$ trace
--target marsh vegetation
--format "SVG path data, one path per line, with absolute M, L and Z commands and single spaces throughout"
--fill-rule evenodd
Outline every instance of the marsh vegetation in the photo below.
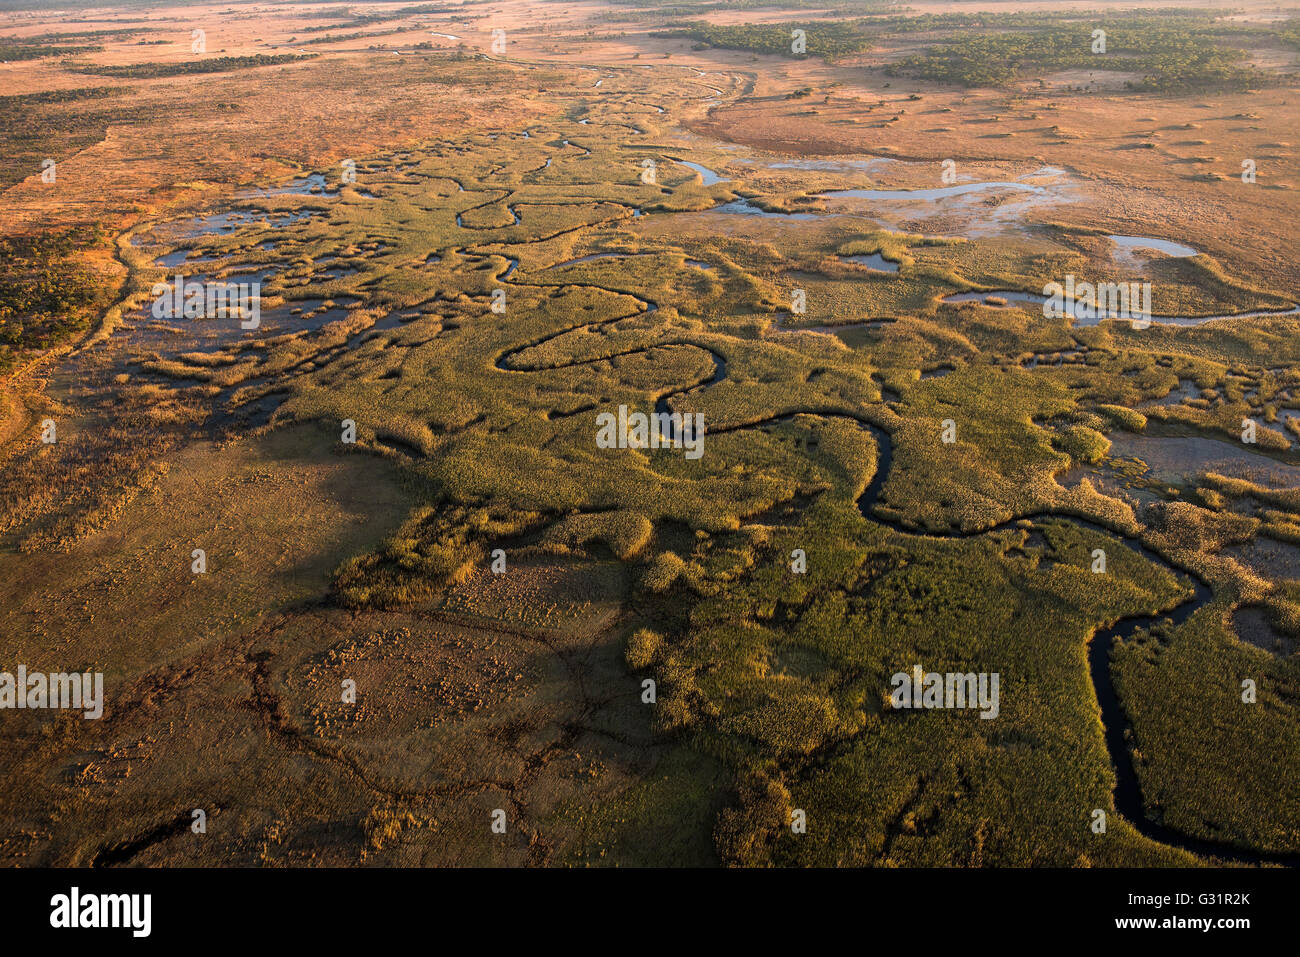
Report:
M 34 776 L 63 761 L 54 800 L 13 789 L 0 801 L 5 855 L 55 864 L 104 860 L 196 792 L 218 794 L 226 823 L 202 849 L 208 862 L 458 864 L 695 863 L 912 866 L 1148 865 L 1288 860 L 1300 850 L 1300 563 L 1300 336 L 1292 264 L 1225 258 L 1231 241 L 1077 210 L 1149 202 L 1125 170 L 1112 180 L 1045 164 L 1074 149 L 1039 150 L 938 186 L 936 156 L 824 160 L 706 136 L 713 113 L 743 109 L 751 79 L 742 69 L 607 64 L 526 63 L 420 53 L 385 75 L 397 86 L 527 102 L 519 122 L 454 127 L 213 191 L 168 194 L 113 241 L 125 275 L 115 301 L 59 260 L 94 233 L 10 241 L 1 329 L 16 351 L 66 340 L 96 316 L 96 332 L 34 387 L 11 388 L 0 490 L 0 619 L 8 653 L 38 662 L 51 649 L 104 666 L 122 711 L 101 729 L 35 717 L 4 745 L 12 766 Z M 921 52 L 896 62 L 897 75 L 985 85 L 1073 65 L 1080 34 L 1057 14 L 865 17 L 809 33 L 809 54 L 837 59 L 903 34 Z M 1113 50 L 1170 90 L 1230 87 L 1256 28 L 1180 11 L 1115 30 Z M 1154 313 L 1201 324 L 1047 318 L 1038 292 L 1068 272 L 1105 282 L 1154 281 Z M 1001 674 L 1001 715 L 893 709 L 888 677 L 919 663 L 934 671 Z M 596 416 L 622 407 L 705 415 L 705 454 L 598 446 Z M 152 288 L 177 276 L 194 282 L 259 281 L 263 325 L 153 315 Z M 766 53 L 787 25 L 686 26 L 694 42 Z M 163 838 L 132 853 L 137 863 L 177 861 L 177 844 Z M 769 120 L 806 107 L 786 90 L 761 101 Z M 481 825 L 492 808 L 509 808 L 511 832 L 498 841 Z M 225 784 L 252 766 L 262 803 Z M 366 690 L 361 709 L 338 701 L 342 675 Z M 61 424 L 58 443 L 40 444 L 34 424 L 49 414 Z M 214 573 L 191 579 L 187 557 L 201 545 Z M 1104 838 L 1087 828 L 1094 807 L 1114 812 Z M 1241 705 L 1242 677 L 1259 684 L 1259 706 Z M 805 835 L 789 829 L 795 807 L 814 822 Z M 170 75 L 126 64 L 124 80 Z M 335 69 L 328 53 L 302 70 Z

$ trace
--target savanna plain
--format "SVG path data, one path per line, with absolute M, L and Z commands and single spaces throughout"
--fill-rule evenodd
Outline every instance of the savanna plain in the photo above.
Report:
M 1300 861 L 1300 184 L 1300 10 L 1283 5 L 709 0 L 135 3 L 99 6 L 0 0 L 0 671 L 103 673 L 103 716 L 46 708 L 0 708 L 0 863 L 21 866 L 1293 866 Z M 896 689 L 920 672 L 997 677 L 995 708 L 933 706 Z M 696 449 L 631 434 L 599 440 L 619 411 L 701 419 Z M 1052 287 L 1130 289 L 1138 313 L 1049 307 Z M 215 288 L 256 291 L 253 313 L 159 308 Z

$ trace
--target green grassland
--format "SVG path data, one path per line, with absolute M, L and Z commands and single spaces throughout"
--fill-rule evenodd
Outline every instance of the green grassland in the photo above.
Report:
M 150 285 L 171 275 L 154 257 L 185 248 L 206 259 L 179 268 L 221 278 L 272 265 L 262 313 L 309 300 L 356 304 L 319 331 L 284 330 L 210 350 L 154 350 L 117 380 L 123 394 L 240 406 L 272 393 L 284 399 L 261 431 L 307 436 L 347 460 L 399 472 L 420 502 L 381 543 L 339 562 L 330 601 L 356 615 L 432 615 L 531 630 L 551 642 L 602 631 L 618 607 L 629 693 L 646 677 L 657 682 L 652 738 L 681 745 L 635 785 L 599 807 L 557 787 L 546 815 L 584 835 L 556 853 L 586 863 L 652 840 L 660 857 L 745 864 L 984 865 L 1143 865 L 1195 863 L 1189 853 L 1143 836 L 1111 806 L 1115 776 L 1088 668 L 1088 641 L 1121 617 L 1162 614 L 1189 597 L 1188 571 L 1210 582 L 1215 597 L 1183 623 L 1118 643 L 1113 665 L 1148 808 L 1174 830 L 1259 852 L 1300 852 L 1299 665 L 1239 642 L 1224 617 L 1241 602 L 1267 603 L 1283 633 L 1300 637 L 1300 584 L 1254 578 L 1213 552 L 1229 533 L 1300 539 L 1300 501 L 1227 476 L 1192 475 L 1167 493 L 1154 525 L 1124 500 L 1061 476 L 1073 466 L 1110 463 L 1108 434 L 1183 434 L 1232 443 L 1244 414 L 1272 420 L 1300 394 L 1300 323 L 1295 316 L 1140 330 L 1113 321 L 1083 329 L 1021 309 L 939 302 L 954 291 L 1038 288 L 1065 273 L 1127 279 L 1099 236 L 1052 224 L 1006 240 L 889 233 L 861 215 L 732 224 L 706 209 L 745 196 L 767 209 L 825 187 L 816 177 L 776 192 L 767 174 L 672 132 L 675 104 L 708 95 L 709 83 L 684 70 L 618 70 L 596 94 L 586 73 L 556 70 L 550 108 L 529 129 L 438 140 L 358 162 L 355 184 L 329 171 L 327 192 L 239 199 L 242 210 L 312 210 L 308 219 L 180 240 L 175 223 L 151 223 L 119 243 L 133 305 L 148 305 Z M 1284 291 L 1261 289 L 1203 256 L 1157 264 L 1155 311 L 1212 314 L 1286 306 Z M 1002 715 L 986 722 L 972 712 L 892 712 L 888 676 L 919 663 L 933 671 L 1001 673 Z M 595 415 L 621 405 L 649 413 L 657 401 L 706 416 L 705 454 L 596 447 Z M 302 729 L 316 721 L 333 754 L 366 754 L 366 731 L 323 709 L 286 718 Z M 420 823 L 385 806 L 366 825 L 377 849 Z M 81 532 L 46 501 L 34 549 Z M 877 251 L 901 265 L 896 275 L 867 274 L 839 257 Z M 1261 430 L 1260 460 L 1297 462 L 1279 427 Z M 382 711 L 366 718 L 415 749 L 423 733 Z M 483 572 L 494 548 L 505 548 L 520 578 L 494 584 Z M 1244 718 L 1233 697 L 1243 675 L 1267 690 Z M 1198 401 L 1151 407 L 1187 379 L 1204 391 Z M 676 159 L 727 169 L 730 180 L 709 186 Z M 5 503 L 15 530 L 35 507 L 9 486 Z M 1105 836 L 1088 830 L 1094 807 L 1112 814 Z M 808 811 L 808 834 L 790 833 L 793 808 Z M 357 445 L 338 443 L 342 420 L 357 423 Z M 1148 559 L 1118 536 L 1137 536 L 1163 560 Z M 789 315 L 794 289 L 807 292 L 807 312 Z M 270 678 L 279 687 L 311 679 L 287 670 Z M 1089 569 L 1096 548 L 1108 552 L 1106 575 Z M 793 550 L 806 551 L 807 573 L 790 571 Z M 1243 500 L 1261 501 L 1260 517 L 1243 518 Z M 39 485 L 39 464 L 11 473 Z M 545 695 L 562 695 L 562 679 L 548 674 Z M 945 420 L 956 423 L 956 442 L 941 441 Z M 858 504 L 879 473 L 878 499 Z M 418 772 L 392 765 L 384 780 Z

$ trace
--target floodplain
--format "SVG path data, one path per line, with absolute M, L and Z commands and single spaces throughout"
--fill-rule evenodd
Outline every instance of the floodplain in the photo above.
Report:
M 9 248 L 0 420 L 0 654 L 31 669 L 103 671 L 106 716 L 3 711 L 0 861 L 22 865 L 1084 866 L 1295 865 L 1300 852 L 1300 276 L 1296 261 L 1299 18 L 1257 3 L 1232 16 L 1162 4 L 985 11 L 982 4 L 755 6 L 504 2 L 421 6 L 292 4 L 162 6 L 142 25 L 122 10 L 28 13 L 5 41 L 60 51 L 0 66 L 14 149 L 30 170 L 9 178 L 0 225 Z M 997 713 L 893 706 L 889 678 L 912 671 L 999 676 Z M 597 438 L 619 410 L 701 417 L 701 455 Z M 1044 310 L 1049 284 L 1147 284 L 1151 308 L 1140 320 Z M 154 308 L 160 294 L 255 283 L 257 323 Z M 1113 53 L 1092 52 L 1094 29 L 1107 29 Z M 1020 72 L 975 69 L 1017 55 Z M 191 832 L 191 809 L 207 810 L 202 841 Z M 42 182 L 44 153 L 57 156 L 57 179 Z M 188 53 L 196 28 L 210 53 Z

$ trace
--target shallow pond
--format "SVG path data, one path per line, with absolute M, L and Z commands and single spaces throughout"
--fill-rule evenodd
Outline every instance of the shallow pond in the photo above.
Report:
M 322 211 L 309 209 L 275 213 L 249 209 L 234 209 L 229 211 L 193 217 L 176 224 L 176 236 L 181 239 L 192 239 L 208 235 L 228 234 L 249 225 L 261 225 L 273 228 L 282 228 L 306 220 Z
M 1141 250 L 1153 250 L 1175 258 L 1185 258 L 1197 255 L 1198 251 L 1189 246 L 1167 240 L 1149 237 L 1137 236 L 1109 235 L 1108 237 L 1116 246 L 1114 257 L 1117 261 L 1134 262 Z
M 1219 552 L 1220 556 L 1230 557 L 1256 574 L 1269 580 L 1300 580 L 1300 548 L 1262 535 L 1258 535 L 1251 542 L 1224 546 Z
M 925 189 L 856 189 L 834 190 L 816 194 L 817 198 L 828 199 L 868 199 L 886 201 L 927 201 L 932 202 L 994 189 L 1005 189 L 1043 195 L 1047 190 L 1043 187 L 1019 182 L 979 182 Z
M 698 163 L 691 162 L 678 159 L 673 161 L 692 170 L 701 176 L 703 186 L 710 186 L 719 183 L 730 182 L 729 178 L 723 176 Z
M 1292 654 L 1296 649 L 1295 642 L 1275 630 L 1270 621 L 1268 614 L 1264 608 L 1250 606 L 1236 609 L 1232 616 L 1232 623 L 1240 640 L 1253 645 L 1280 657 Z
M 890 273 L 897 273 L 899 269 L 899 264 L 884 258 L 880 252 L 862 255 L 851 255 L 838 257 L 845 262 L 864 266 L 875 271 Z
M 1047 296 L 1015 290 L 996 290 L 988 292 L 967 292 L 948 295 L 942 298 L 943 303 L 981 302 L 985 306 L 996 308 L 1017 308 L 1025 306 L 1040 307 L 1048 301 Z M 1193 326 L 1220 320 L 1235 319 L 1269 318 L 1300 314 L 1300 305 L 1280 310 L 1264 310 L 1230 314 L 1202 316 L 1171 316 L 1151 315 L 1150 322 L 1154 324 Z M 1086 316 L 1082 318 L 1075 318 L 1072 324 L 1077 327 L 1089 327 L 1096 326 L 1109 317 L 1101 316 Z
M 282 186 L 265 188 L 252 188 L 240 191 L 235 194 L 236 199 L 259 198 L 288 195 L 309 195 L 313 194 L 333 197 L 338 195 L 337 191 L 333 192 L 328 191 L 326 179 L 324 173 L 312 173 L 305 177 L 295 179 Z
M 744 215 L 766 217 L 782 220 L 810 220 L 822 217 L 825 213 L 787 213 L 764 210 L 747 199 L 739 199 L 718 205 L 703 212 L 715 214 Z
M 1148 476 L 1154 480 L 1170 484 L 1185 484 L 1195 480 L 1201 473 L 1209 471 L 1235 478 L 1245 479 L 1273 489 L 1300 487 L 1300 467 L 1273 459 L 1241 444 L 1198 436 L 1164 436 L 1116 432 L 1109 436 L 1112 443 L 1111 458 L 1130 457 L 1139 459 L 1149 467 Z

